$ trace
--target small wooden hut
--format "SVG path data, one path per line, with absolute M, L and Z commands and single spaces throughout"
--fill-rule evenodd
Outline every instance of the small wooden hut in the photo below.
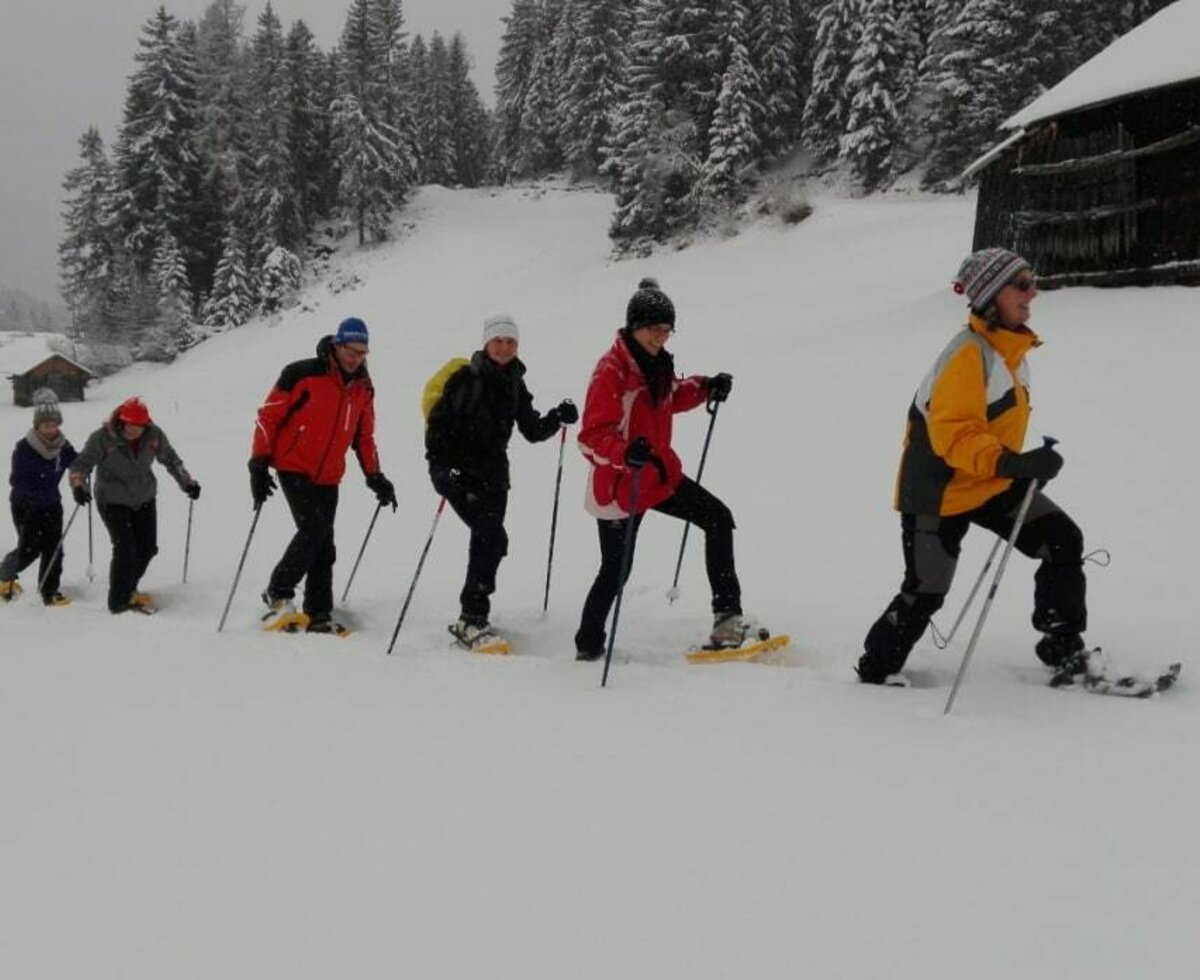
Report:
M 973 247 L 1005 246 L 1029 258 L 1044 286 L 1200 283 L 1200 42 L 1200 0 L 1177 0 L 1097 55 L 1004 124 L 1008 137 L 965 172 L 980 179 Z
M 83 401 L 86 386 L 94 375 L 85 367 L 60 354 L 52 354 L 24 372 L 10 375 L 13 388 L 14 404 L 18 406 L 31 406 L 33 393 L 40 388 L 49 388 L 56 393 L 60 402 L 70 402 Z

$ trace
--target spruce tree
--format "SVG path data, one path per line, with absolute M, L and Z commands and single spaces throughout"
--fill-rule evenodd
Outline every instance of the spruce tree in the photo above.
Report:
M 166 228 L 182 242 L 188 240 L 190 216 L 198 193 L 199 168 L 193 142 L 196 134 L 196 97 L 194 63 L 178 41 L 179 23 L 161 6 L 143 27 L 135 60 L 138 66 L 129 82 L 123 120 L 116 148 L 117 219 L 129 254 L 137 269 L 146 274 L 151 263 L 158 229 Z
M 513 0 L 512 11 L 501 20 L 505 26 L 496 68 L 496 88 L 497 168 L 502 178 L 507 180 L 518 170 L 523 152 L 524 130 L 524 115 L 535 68 L 543 49 L 542 9 L 539 0 Z
M 327 189 L 333 165 L 329 144 L 330 126 L 324 75 L 324 59 L 315 45 L 314 36 L 303 20 L 297 20 L 289 30 L 285 43 L 284 71 L 289 165 L 292 176 L 292 189 L 303 230 L 308 232 L 315 221 L 329 217 L 332 201 Z
M 81 164 L 68 172 L 63 183 L 65 193 L 64 236 L 58 247 L 61 293 L 71 312 L 74 327 L 86 334 L 98 320 L 107 298 L 112 272 L 112 179 L 110 167 L 98 129 L 92 125 L 79 139 Z
M 796 72 L 796 37 L 790 0 L 761 0 L 749 6 L 748 43 L 751 60 L 759 77 L 761 93 L 761 107 L 755 125 L 765 157 L 775 157 L 789 149 L 797 134 L 800 114 L 799 87 Z
M 422 93 L 420 142 L 426 182 L 450 185 L 456 182 L 455 163 L 455 135 L 451 127 L 451 83 L 448 51 L 442 35 L 435 31 L 430 39 L 426 73 Z
M 249 196 L 252 214 L 249 226 L 253 233 L 253 250 L 257 266 L 277 245 L 293 250 L 298 248 L 303 235 L 304 224 L 300 202 L 295 193 L 291 136 L 288 130 L 290 121 L 285 47 L 281 24 L 268 1 L 258 20 L 257 31 L 252 41 L 249 76 L 252 113 L 251 143 L 253 167 Z
M 157 320 L 141 342 L 141 357 L 151 360 L 170 360 L 181 351 L 191 346 L 195 341 L 192 330 L 192 295 L 185 262 L 177 240 L 169 232 L 164 231 L 159 236 L 150 278 L 156 296 Z
M 896 0 L 869 0 L 865 9 L 862 34 L 847 77 L 845 95 L 848 106 L 846 129 L 840 140 L 840 159 L 848 164 L 867 192 L 887 184 L 897 174 L 897 153 L 903 132 L 902 119 L 905 95 L 902 90 L 907 53 L 903 37 L 905 28 L 898 22 Z
M 453 143 L 453 173 L 456 182 L 468 187 L 480 186 L 486 178 L 490 151 L 488 113 L 470 76 L 470 59 L 463 34 L 455 32 L 449 48 L 447 69 L 448 75 L 449 127 Z
M 557 111 L 561 123 L 560 136 L 565 161 L 576 175 L 595 173 L 604 161 L 603 149 L 609 141 L 626 71 L 625 39 L 631 23 L 624 0 L 590 0 L 580 12 L 573 59 L 567 67 Z
M 760 83 L 745 42 L 746 26 L 746 12 L 740 0 L 730 0 L 724 30 L 727 52 L 709 139 L 709 150 L 702 179 L 706 193 L 713 199 L 726 203 L 733 203 L 742 199 L 746 178 L 758 158 L 759 138 L 755 130 L 755 121 L 762 116 Z
M 840 138 L 845 131 L 849 107 L 846 97 L 846 83 L 861 31 L 862 13 L 862 0 L 831 0 L 819 11 L 814 42 L 814 58 L 810 90 L 803 112 L 802 122 L 805 140 L 820 163 L 830 162 L 836 155 Z
M 215 332 L 221 332 L 241 326 L 250 318 L 255 304 L 244 251 L 238 232 L 231 226 L 222 243 L 222 253 L 214 278 L 213 287 L 203 310 L 204 323 Z

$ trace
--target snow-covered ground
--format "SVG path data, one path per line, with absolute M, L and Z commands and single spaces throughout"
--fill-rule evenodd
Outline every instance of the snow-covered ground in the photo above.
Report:
M 608 197 L 559 189 L 462 192 L 424 189 L 404 218 L 417 224 L 398 242 L 351 258 L 363 286 L 334 296 L 321 286 L 305 296 L 310 309 L 213 339 L 168 367 L 137 366 L 93 388 L 85 405 L 65 405 L 66 431 L 77 444 L 123 396 L 141 393 L 205 489 L 196 509 L 188 585 L 180 584 L 188 500 L 160 478 L 160 552 L 144 583 L 165 607 L 157 618 L 108 616 L 103 603 L 109 543 L 96 523 L 96 582 L 88 583 L 86 524 L 71 531 L 64 583 L 75 605 L 48 611 L 28 598 L 0 613 L 0 976 L 27 978 L 504 977 L 523 978 L 1194 978 L 1200 863 L 1192 850 L 1200 809 L 1193 768 L 1200 725 L 1192 659 L 1197 605 L 1194 378 L 1200 293 L 1180 288 L 1058 291 L 1037 300 L 1035 324 L 1046 344 L 1032 356 L 1034 429 L 1060 438 L 1067 464 L 1050 492 L 1114 560 L 1090 571 L 1091 639 L 1135 667 L 1184 660 L 1183 681 L 1170 695 L 1143 702 L 1051 691 L 1033 655 L 1031 562 L 1015 555 L 953 715 L 941 713 L 963 643 L 938 653 L 926 638 L 909 663 L 924 688 L 864 689 L 851 679 L 862 636 L 901 578 L 898 521 L 889 504 L 906 409 L 916 384 L 963 316 L 948 284 L 969 245 L 974 203 L 969 199 L 817 199 L 814 217 L 790 230 L 768 225 L 637 263 L 607 260 Z M 519 319 L 529 384 L 542 409 L 583 392 L 639 278 L 653 273 L 679 309 L 672 349 L 682 372 L 733 372 L 736 387 L 717 422 L 704 481 L 733 507 L 746 609 L 795 640 L 782 665 L 687 666 L 682 652 L 710 626 L 701 546 L 690 541 L 679 603 L 666 602 L 681 526 L 656 514 L 644 526 L 608 688 L 599 689 L 600 666 L 574 663 L 571 633 L 598 559 L 594 523 L 582 513 L 584 463 L 568 448 L 549 617 L 539 616 L 558 443 L 514 443 L 510 538 L 493 617 L 519 648 L 513 658 L 472 657 L 446 643 L 465 564 L 466 532 L 451 514 L 442 521 L 395 656 L 383 654 L 437 503 L 422 467 L 420 386 L 445 359 L 474 350 L 484 316 L 504 310 Z M 278 495 L 264 511 L 226 631 L 215 630 L 251 517 L 245 465 L 255 408 L 280 370 L 348 314 L 370 323 L 384 468 L 399 486 L 401 511 L 381 516 L 344 613 L 362 631 L 348 641 L 262 634 L 257 596 L 292 527 Z M 339 511 L 339 594 L 375 505 L 352 464 Z M 992 543 L 971 533 L 942 625 L 947 627 Z M 708 421 L 701 410 L 678 420 L 675 443 L 693 472 Z M 0 429 L 14 442 L 28 426 L 28 410 L 2 407 Z

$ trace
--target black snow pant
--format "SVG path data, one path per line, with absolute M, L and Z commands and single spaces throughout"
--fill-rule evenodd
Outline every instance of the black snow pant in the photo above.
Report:
M 27 501 L 12 500 L 11 505 L 13 521 L 18 533 L 17 547 L 0 561 L 0 580 L 13 580 L 36 559 L 40 558 L 38 577 L 42 596 L 57 594 L 59 589 L 63 559 L 63 554 L 58 545 L 62 535 L 64 514 L 61 501 L 46 507 L 40 507 Z
M 465 620 L 481 625 L 487 622 L 490 614 L 490 596 L 495 592 L 497 569 L 508 551 L 508 537 L 504 526 L 508 494 L 508 490 L 490 491 L 455 491 L 445 499 L 470 530 L 470 537 L 467 574 L 460 595 L 461 616 Z
M 940 609 L 951 586 L 963 539 L 972 523 L 1008 539 L 1029 484 L 1018 480 L 1007 490 L 973 511 L 948 517 L 902 514 L 901 523 L 905 573 L 900 591 L 868 632 L 857 670 L 864 681 L 878 683 L 900 670 L 935 612 Z M 1052 667 L 1081 646 L 1080 634 L 1087 628 L 1086 583 L 1082 565 L 1083 539 L 1081 531 L 1066 513 L 1039 491 L 1035 495 L 1014 547 L 1024 555 L 1041 560 L 1035 576 L 1033 627 L 1045 635 L 1036 647 L 1037 655 Z
M 733 542 L 734 519 L 728 507 L 710 492 L 685 476 L 673 495 L 652 509 L 695 525 L 705 532 L 705 557 L 714 613 L 741 613 L 741 590 L 735 568 Z M 606 638 L 605 625 L 612 605 L 622 584 L 620 574 L 628 520 L 634 520 L 633 546 L 645 511 L 631 518 L 597 521 L 601 553 L 601 566 L 586 598 L 579 628 L 575 637 L 577 651 L 594 654 L 604 649 Z
M 138 508 L 114 504 L 98 505 L 99 514 L 107 529 L 113 546 L 109 577 L 108 608 L 113 613 L 124 612 L 128 607 L 132 597 L 151 560 L 157 552 L 157 524 L 156 501 L 152 499 Z
M 338 485 L 319 485 L 296 473 L 278 472 L 279 482 L 292 514 L 297 530 L 271 576 L 267 589 L 272 599 L 292 599 L 301 579 L 306 578 L 303 611 L 310 617 L 328 617 L 333 610 L 332 571 L 336 558 L 334 527 L 339 491 Z

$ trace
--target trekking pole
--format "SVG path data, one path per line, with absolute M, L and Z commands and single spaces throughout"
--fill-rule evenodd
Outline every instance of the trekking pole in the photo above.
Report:
M 93 531 L 92 504 L 90 500 L 87 505 L 88 512 L 87 514 L 88 520 L 88 563 L 86 573 L 89 582 L 93 582 L 95 577 L 93 562 Z
M 605 688 L 615 642 L 625 583 L 630 571 L 636 523 L 637 506 L 639 495 L 641 471 L 640 467 L 634 470 L 631 488 L 630 511 L 627 521 L 621 566 L 621 575 L 614 608 L 612 624 L 609 634 L 601 686 Z
M 557 517 L 559 504 L 566 433 L 566 426 L 562 426 L 561 430 L 559 451 L 549 543 L 549 547 L 542 616 L 547 615 L 552 565 L 556 537 Z
M 187 579 L 188 568 L 190 553 L 190 544 L 193 518 L 194 500 L 189 500 L 188 517 L 186 534 L 185 539 L 185 551 L 183 567 L 182 582 L 186 585 Z
M 972 605 L 986 575 L 993 563 L 1004 539 L 997 537 L 986 561 L 950 631 L 943 636 L 931 621 L 932 636 L 935 647 L 939 649 L 946 649 L 949 645 Z
M 944 709 L 943 715 L 947 715 L 951 710 L 996 593 L 999 584 L 1016 541 L 1038 488 L 1038 480 L 1032 479 L 1022 502 L 1002 556 L 969 642 Z M 1058 441 L 1050 437 L 1043 437 L 1043 444 L 1048 447 L 1052 446 Z
M 381 501 L 377 506 L 369 525 L 361 547 L 341 597 L 341 602 L 344 604 L 358 568 L 366 549 L 367 545 L 380 512 L 383 506 Z
M 705 407 L 710 416 L 710 420 L 703 446 L 702 454 L 695 481 L 698 485 L 701 482 L 718 409 L 721 403 L 710 401 Z M 669 605 L 673 603 L 679 596 L 678 585 L 684 553 L 686 546 L 691 524 L 685 521 L 683 534 L 672 585 L 668 592 Z
M 386 652 L 389 656 L 392 653 L 414 593 L 416 585 L 432 543 L 438 522 L 446 504 L 446 499 L 443 495 L 438 505 L 429 534 L 421 554 L 411 583 L 390 642 Z
M 77 503 L 71 514 L 64 530 L 60 537 L 43 574 L 39 580 L 38 586 L 39 594 L 41 594 L 46 582 L 49 578 L 50 572 L 63 548 L 66 537 L 82 505 Z
M 222 631 L 226 621 L 244 566 L 262 509 L 262 502 L 255 505 L 253 520 L 242 551 L 228 598 L 224 608 L 218 628 L 218 632 Z

